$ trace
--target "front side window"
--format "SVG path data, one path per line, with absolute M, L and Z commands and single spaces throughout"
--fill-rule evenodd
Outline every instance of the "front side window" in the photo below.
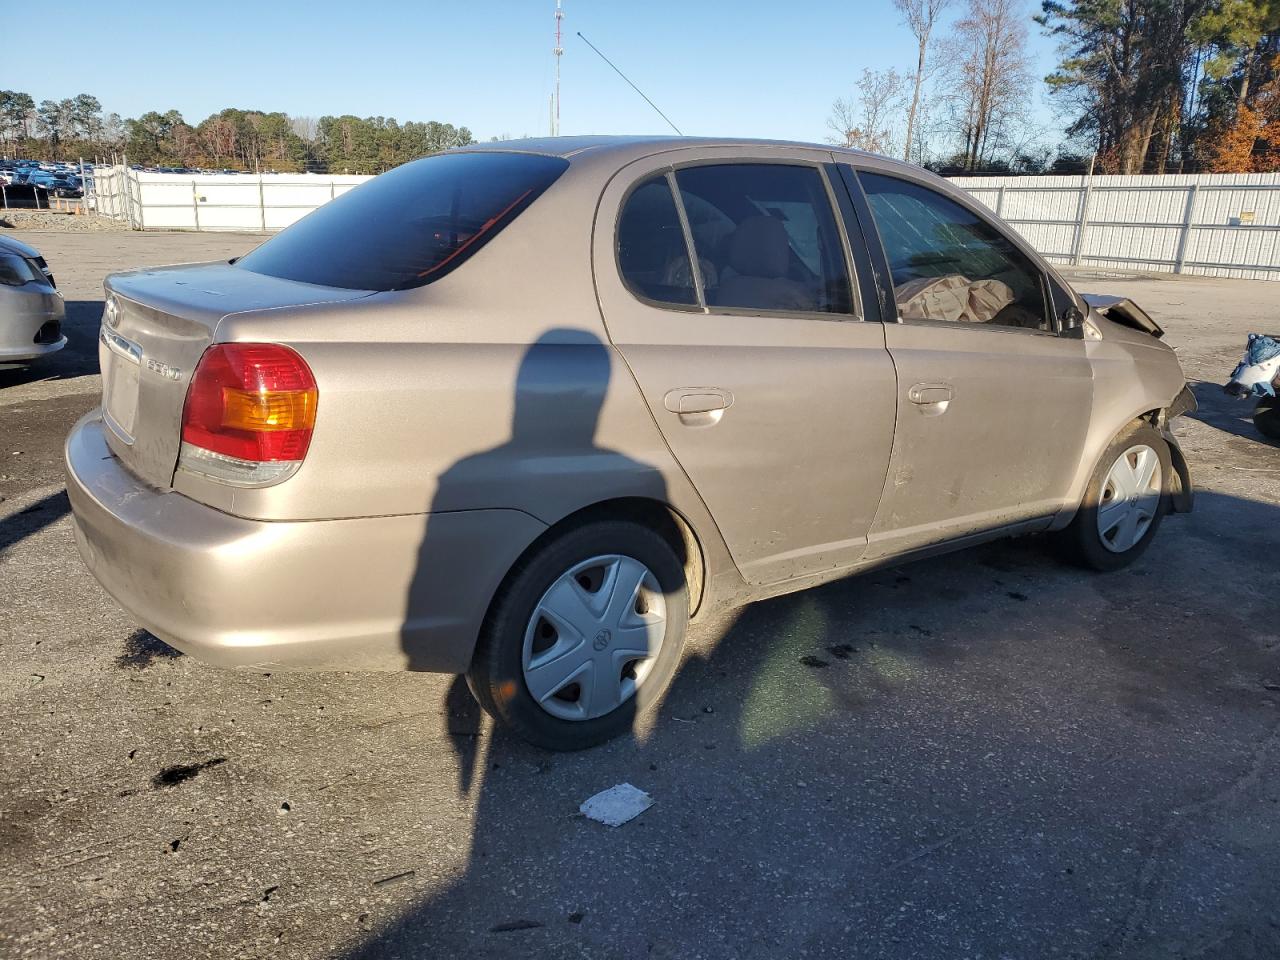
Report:
M 787 311 L 846 314 L 851 312 L 850 282 L 842 244 L 823 177 L 815 167 L 742 163 L 693 166 L 677 170 L 676 181 L 689 223 L 708 308 L 732 308 L 766 312 Z
M 235 262 L 238 267 L 278 278 L 351 289 L 383 291 L 405 289 L 430 283 L 457 267 L 516 217 L 567 169 L 568 162 L 560 158 L 531 154 L 474 152 L 440 154 L 404 164 L 330 201 Z
M 919 184 L 888 176 L 860 171 L 859 177 L 878 229 L 889 265 L 900 319 L 907 321 L 949 321 L 1012 327 L 1052 332 L 1046 311 L 1040 271 L 1006 236 L 965 207 Z
M 671 189 L 665 174 L 659 174 L 643 182 L 629 194 L 619 218 L 617 234 L 617 254 L 620 273 L 632 292 L 646 299 L 685 306 L 697 304 L 696 287 L 685 237 Z

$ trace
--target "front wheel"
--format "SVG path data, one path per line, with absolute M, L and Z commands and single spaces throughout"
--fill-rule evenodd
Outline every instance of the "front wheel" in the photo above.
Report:
M 576 750 L 602 743 L 629 730 L 637 714 L 659 702 L 672 680 L 682 654 L 690 609 L 683 564 L 670 545 L 651 529 L 628 521 L 603 521 L 573 529 L 539 547 L 512 571 L 487 617 L 467 679 L 470 688 L 484 709 L 527 741 L 552 750 Z
M 1171 458 L 1167 443 L 1157 430 L 1145 422 L 1132 426 L 1115 439 L 1105 451 L 1089 481 L 1082 504 L 1071 524 L 1062 533 L 1062 539 L 1073 559 L 1096 570 L 1108 572 L 1124 568 L 1143 554 L 1154 536 L 1168 507 L 1167 486 L 1172 473 Z

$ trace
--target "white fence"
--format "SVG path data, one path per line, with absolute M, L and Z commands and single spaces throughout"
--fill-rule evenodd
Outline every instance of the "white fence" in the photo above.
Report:
M 952 181 L 1009 222 L 1046 258 L 1057 263 L 1101 268 L 1157 271 L 1228 277 L 1280 280 L 1280 174 L 1212 174 L 1208 175 L 1080 176 L 957 178 Z
M 96 168 L 91 203 L 99 214 L 127 222 L 135 229 L 274 232 L 284 229 L 308 213 L 370 177 L 351 175 L 279 174 L 173 174 L 142 172 L 118 166 Z
M 1007 221 L 1050 261 L 1077 266 L 1280 280 L 1280 174 L 960 178 L 952 180 Z M 370 178 L 364 176 L 297 174 L 162 174 L 117 168 L 97 168 L 92 203 L 101 214 L 127 222 L 136 229 L 258 231 L 275 233 L 317 207 Z

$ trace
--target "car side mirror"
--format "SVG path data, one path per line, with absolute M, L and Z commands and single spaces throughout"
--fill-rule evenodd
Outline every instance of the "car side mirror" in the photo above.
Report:
M 1083 338 L 1084 315 L 1074 304 L 1062 312 L 1059 322 L 1059 331 L 1061 335 L 1072 338 Z

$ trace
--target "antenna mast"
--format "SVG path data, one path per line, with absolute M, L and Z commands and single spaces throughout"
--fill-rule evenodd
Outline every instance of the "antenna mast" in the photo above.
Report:
M 564 51 L 562 44 L 562 22 L 564 15 L 561 6 L 561 0 L 556 0 L 555 21 L 556 21 L 555 44 L 553 51 L 555 58 L 555 88 L 553 98 L 551 122 L 551 136 L 558 136 L 560 131 L 560 77 L 561 59 Z

